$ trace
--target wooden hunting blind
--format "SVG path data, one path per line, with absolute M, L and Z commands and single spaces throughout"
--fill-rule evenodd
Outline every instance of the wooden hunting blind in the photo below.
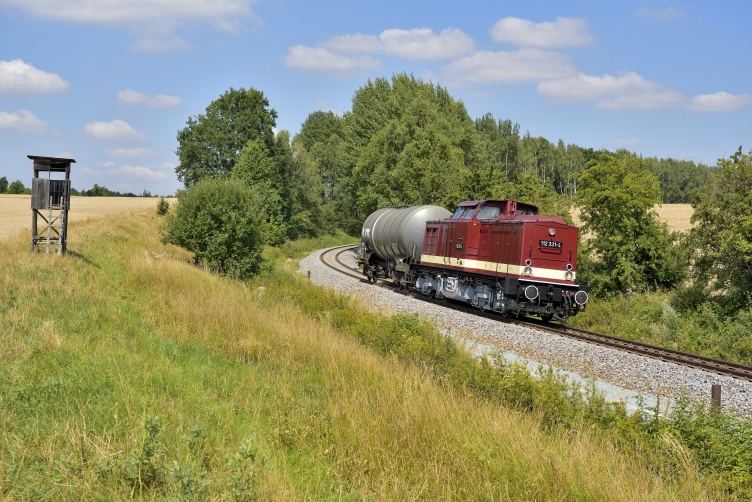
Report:
M 58 254 L 64 254 L 66 250 L 66 244 L 68 217 L 68 212 L 70 204 L 70 164 L 75 163 L 75 159 L 36 156 L 28 155 L 27 157 L 33 160 L 34 175 L 32 180 L 31 193 L 32 222 L 31 233 L 31 252 L 35 251 L 41 246 L 45 246 L 46 252 L 50 253 L 50 247 L 57 247 Z M 37 220 L 41 218 L 44 224 L 40 226 Z M 40 177 L 40 173 L 47 173 L 46 177 Z

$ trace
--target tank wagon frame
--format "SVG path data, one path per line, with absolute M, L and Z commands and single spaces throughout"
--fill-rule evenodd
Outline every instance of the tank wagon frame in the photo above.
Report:
M 546 320 L 556 319 L 562 321 L 584 309 L 588 300 L 587 290 L 576 283 L 576 261 L 579 229 L 556 217 L 539 215 L 537 207 L 512 200 L 462 201 L 454 214 L 436 206 L 401 206 L 380 209 L 368 217 L 363 227 L 362 240 L 358 250 L 358 262 L 367 278 L 374 282 L 380 278 L 391 279 L 399 288 L 413 289 L 425 295 L 464 302 L 484 310 L 494 311 L 507 315 L 534 315 Z

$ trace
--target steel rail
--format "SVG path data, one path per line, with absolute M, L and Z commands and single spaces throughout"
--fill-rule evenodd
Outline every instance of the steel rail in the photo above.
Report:
M 459 303 L 433 299 L 423 295 L 397 290 L 391 281 L 381 280 L 382 287 L 442 306 L 496 320 L 534 328 L 581 341 L 631 353 L 646 357 L 689 367 L 742 380 L 752 381 L 752 367 L 740 364 L 639 342 L 560 325 L 527 319 L 518 319 L 511 317 L 503 317 L 496 313 L 485 312 Z M 320 261 L 331 269 L 366 282 L 367 280 L 363 274 L 343 264 L 340 259 L 341 255 L 355 249 L 351 244 L 328 249 L 321 253 L 319 257 Z

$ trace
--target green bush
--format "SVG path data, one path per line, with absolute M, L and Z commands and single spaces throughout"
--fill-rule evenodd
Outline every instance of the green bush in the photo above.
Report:
M 264 217 L 259 208 L 258 197 L 255 191 L 237 180 L 221 179 L 205 179 L 188 189 L 178 192 L 176 209 L 167 217 L 167 230 L 163 241 L 183 247 L 193 252 L 197 263 L 228 276 L 243 278 L 253 276 L 259 272 L 262 259 L 261 250 L 263 244 L 262 229 Z
M 169 204 L 165 198 L 161 196 L 157 204 L 157 214 L 161 216 L 166 215 L 169 211 Z

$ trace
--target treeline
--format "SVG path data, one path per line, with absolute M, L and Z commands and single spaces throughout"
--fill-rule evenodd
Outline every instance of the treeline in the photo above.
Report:
M 709 300 L 733 310 L 752 305 L 752 260 L 746 259 L 741 242 L 752 247 L 752 228 L 746 229 L 748 203 L 738 204 L 736 176 L 749 165 L 749 157 L 741 152 L 713 167 L 671 159 L 644 158 L 626 150 L 595 150 L 520 133 L 520 125 L 488 114 L 475 120 L 444 88 L 401 74 L 368 82 L 354 93 L 351 109 L 342 116 L 322 111 L 312 112 L 292 139 L 287 131 L 273 132 L 277 115 L 262 92 L 255 89 L 230 89 L 207 107 L 206 113 L 189 119 L 185 128 L 178 132 L 178 177 L 188 189 L 178 193 L 178 211 L 172 215 L 166 239 L 195 251 L 197 260 L 212 268 L 241 277 L 257 272 L 258 261 L 246 259 L 229 261 L 227 257 L 244 251 L 260 260 L 259 243 L 276 244 L 292 239 L 340 230 L 357 235 L 366 216 L 379 207 L 406 204 L 436 204 L 451 209 L 461 200 L 513 198 L 537 205 L 543 213 L 561 216 L 571 221 L 571 208 L 577 204 L 589 239 L 581 245 L 579 275 L 596 295 L 681 288 L 681 304 L 689 309 Z M 671 232 L 659 221 L 653 208 L 659 203 L 693 202 L 699 229 L 686 236 Z M 736 217 L 725 220 L 714 212 L 725 199 Z M 211 222 L 218 231 L 192 222 Z M 227 230 L 242 224 L 243 232 Z
M 25 194 L 30 193 L 30 189 L 28 189 L 24 186 L 23 182 L 19 180 L 9 183 L 8 178 L 4 176 L 0 178 L 0 194 Z
M 111 190 L 106 187 L 96 184 L 90 189 L 75 190 L 77 189 L 71 187 L 71 195 L 79 196 L 98 197 L 153 197 L 150 191 L 144 189 L 142 193 L 137 195 L 131 192 L 122 193 L 117 191 Z
M 123 193 L 111 190 L 105 187 L 94 184 L 93 188 L 86 190 L 87 189 L 78 190 L 73 187 L 70 190 L 72 196 L 107 197 L 153 197 L 150 191 L 145 189 L 139 196 L 131 192 Z M 0 194 L 8 193 L 9 194 L 31 194 L 31 189 L 26 187 L 20 179 L 9 184 L 6 176 L 0 178 Z

